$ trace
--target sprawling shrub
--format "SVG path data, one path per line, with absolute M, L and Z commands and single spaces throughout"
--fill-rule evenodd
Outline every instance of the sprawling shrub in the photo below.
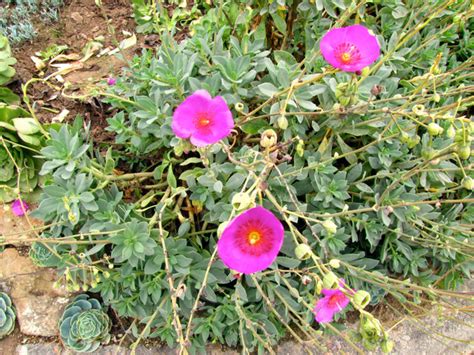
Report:
M 364 307 L 381 302 L 387 293 L 404 309 L 428 299 L 441 304 L 438 288 L 455 289 L 472 271 L 471 235 L 473 179 L 471 149 L 474 126 L 467 116 L 472 103 L 470 73 L 469 30 L 464 23 L 472 12 L 466 4 L 447 1 L 402 3 L 398 1 L 379 3 L 291 1 L 222 1 L 190 26 L 193 36 L 179 43 L 163 34 L 161 47 L 137 56 L 109 92 L 103 94 L 116 111 L 106 129 L 116 135 L 113 148 L 93 145 L 88 129 L 80 122 L 51 131 L 51 141 L 40 152 L 46 161 L 41 171 L 49 180 L 35 214 L 52 227 L 40 242 L 54 254 L 69 288 L 95 291 L 123 317 L 139 319 L 130 326 L 138 341 L 145 337 L 157 338 L 170 344 L 197 349 L 212 341 L 251 350 L 269 350 L 284 334 L 321 346 L 322 338 L 312 325 L 315 315 L 322 329 L 339 330 L 327 321 L 340 319 L 342 307 L 360 312 L 359 340 L 370 350 L 379 345 L 386 351 L 391 347 L 386 331 Z M 349 46 L 338 71 L 326 63 L 319 49 L 320 38 L 331 28 L 362 22 L 376 35 L 383 55 L 366 69 L 345 65 L 358 56 Z M 248 241 L 252 245 L 272 234 L 274 243 L 257 253 L 266 256 L 277 244 L 279 257 L 248 269 L 238 261 L 228 270 L 234 249 L 220 250 L 241 229 L 249 228 Z M 196 125 L 207 126 L 211 119 L 221 126 L 230 107 L 235 127 L 225 126 L 225 137 L 204 129 L 205 137 L 193 134 Z M 204 101 L 218 100 L 219 109 L 194 121 L 189 119 Z M 245 220 L 258 204 L 266 210 L 255 220 Z M 279 222 L 285 230 L 281 249 L 279 244 Z M 37 259 L 48 259 L 48 253 L 35 253 Z M 246 260 L 252 260 L 254 253 L 247 248 Z

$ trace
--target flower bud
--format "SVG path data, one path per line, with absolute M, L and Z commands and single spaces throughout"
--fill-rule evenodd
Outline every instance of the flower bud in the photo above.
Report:
M 467 159 L 470 157 L 471 151 L 470 145 L 461 145 L 460 147 L 459 145 L 457 151 L 460 158 L 463 159 Z
M 285 115 L 281 115 L 277 120 L 277 124 L 280 129 L 285 130 L 288 128 L 288 121 Z
M 312 253 L 312 249 L 306 244 L 299 244 L 295 249 L 295 254 L 298 260 L 305 260 L 311 257 Z
M 247 209 L 254 202 L 251 197 L 247 192 L 237 192 L 232 198 L 232 203 L 231 201 L 233 208 L 234 208 L 239 211 L 242 210 Z
M 303 275 L 302 279 L 301 280 L 303 285 L 305 285 L 305 286 L 311 283 L 312 282 L 312 278 L 311 277 L 307 275 Z
M 106 270 L 103 274 L 104 278 L 108 279 L 109 277 L 110 279 L 110 273 L 107 271 Z
M 373 96 L 377 96 L 378 95 L 383 91 L 383 87 L 380 85 L 374 85 L 371 89 L 371 91 L 370 91 Z
M 331 289 L 337 287 L 339 283 L 339 279 L 337 275 L 332 272 L 327 273 L 329 274 L 324 275 L 323 280 L 323 287 L 326 289 Z
M 75 292 L 81 291 L 80 290 L 80 286 L 78 284 L 74 284 L 72 287 Z
M 261 133 L 260 145 L 264 148 L 269 148 L 274 146 L 277 142 L 277 136 L 276 132 L 272 129 L 268 129 Z
M 321 224 L 324 228 L 329 234 L 335 234 L 337 231 L 337 225 L 331 220 L 333 219 L 326 219 L 328 220 L 324 220 Z
M 387 353 L 393 352 L 392 351 L 394 347 L 394 342 L 391 340 L 385 339 L 387 340 L 383 340 L 381 344 L 381 348 L 382 352 Z
M 87 284 L 83 284 L 82 286 L 82 290 L 85 292 L 87 292 L 89 290 L 89 286 Z
M 114 267 L 114 265 L 110 263 L 109 265 L 108 263 L 108 268 L 111 269 L 115 268 Z
M 222 222 L 218 227 L 217 231 L 217 235 L 220 237 L 224 231 L 227 226 L 228 226 L 229 222 Z
M 321 294 L 322 289 L 323 287 L 323 283 L 321 281 L 317 281 L 316 286 L 316 292 L 317 294 Z
M 371 297 L 369 293 L 363 290 L 359 290 L 354 294 L 353 299 L 353 303 L 363 309 L 368 305 L 371 299 Z
M 370 68 L 367 66 L 368 67 L 364 67 L 361 72 L 361 76 L 363 77 L 367 77 L 370 73 Z
M 468 176 L 467 176 L 465 177 L 464 177 L 461 184 L 462 184 L 462 187 L 468 190 L 474 190 L 474 179 Z
M 408 143 L 410 139 L 410 135 L 409 134 L 405 132 L 401 132 L 401 134 L 400 141 L 404 143 Z
M 298 156 L 302 157 L 304 154 L 304 141 L 301 139 L 300 138 L 296 147 L 296 152 Z
M 410 137 L 409 142 L 408 140 L 407 145 L 410 149 L 416 147 L 414 146 L 418 145 L 421 139 L 420 136 L 417 135 L 413 137 Z
M 333 268 L 338 269 L 340 266 L 340 260 L 336 259 L 332 259 L 329 261 L 329 265 Z
M 343 106 L 347 106 L 349 105 L 351 101 L 351 97 L 350 96 L 346 96 L 344 95 L 345 96 L 340 96 L 338 99 L 341 105 Z
M 453 138 L 455 137 L 456 131 L 456 130 L 453 125 L 450 125 L 446 132 L 447 137 L 452 139 Z
M 437 136 L 441 134 L 444 131 L 442 127 L 436 123 L 435 122 L 431 122 L 428 126 L 427 131 L 428 129 L 428 133 L 432 136 Z
M 429 160 L 435 156 L 437 151 L 430 147 L 427 147 L 421 150 L 421 154 L 424 159 Z
M 436 92 L 433 96 L 433 101 L 437 103 L 439 102 L 441 98 L 439 94 L 437 93 Z

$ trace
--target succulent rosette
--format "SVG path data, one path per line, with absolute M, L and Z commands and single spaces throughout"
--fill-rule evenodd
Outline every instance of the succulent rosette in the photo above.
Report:
M 10 297 L 6 293 L 0 292 L 0 339 L 1 339 L 12 333 L 15 327 L 16 314 L 14 309 Z
M 59 322 L 60 335 L 62 343 L 68 348 L 77 352 L 93 352 L 103 343 L 107 343 L 110 339 L 110 333 L 111 323 L 109 317 L 104 311 L 99 301 L 90 297 L 86 293 L 76 297 L 71 304 L 67 306 Z

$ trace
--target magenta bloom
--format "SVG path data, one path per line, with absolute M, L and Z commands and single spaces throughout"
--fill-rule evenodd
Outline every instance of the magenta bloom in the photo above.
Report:
M 320 47 L 324 59 L 337 69 L 348 72 L 356 72 L 370 65 L 378 59 L 380 55 L 380 46 L 375 36 L 370 33 L 368 29 L 361 25 L 353 25 L 348 27 L 336 28 L 331 30 L 326 33 L 321 40 Z
M 185 139 L 190 138 L 191 143 L 196 146 L 201 147 L 215 143 L 229 135 L 234 125 L 232 114 L 223 98 L 219 96 L 212 98 L 208 92 L 204 90 L 199 90 L 187 97 L 174 111 L 172 123 L 172 129 L 176 136 Z
M 333 315 L 343 310 L 349 303 L 349 298 L 339 289 L 323 289 L 322 292 L 325 297 L 324 297 L 318 301 L 313 311 L 315 315 L 315 320 L 320 323 L 325 323 L 333 321 Z
M 13 213 L 17 216 L 21 216 L 25 215 L 26 211 L 30 210 L 29 209 L 29 206 L 24 201 L 20 201 L 20 199 L 17 199 L 12 203 L 11 208 Z
M 283 244 L 284 230 L 282 223 L 271 212 L 264 208 L 259 206 L 248 210 L 242 213 L 231 221 L 222 234 L 218 242 L 218 255 L 226 266 L 240 273 L 249 274 L 261 271 L 269 267 L 276 258 Z
M 110 86 L 111 86 L 115 85 L 117 80 L 115 78 L 111 77 L 110 76 L 107 80 L 107 84 Z

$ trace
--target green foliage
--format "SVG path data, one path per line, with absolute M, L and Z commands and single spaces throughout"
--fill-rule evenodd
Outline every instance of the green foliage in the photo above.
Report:
M 0 339 L 1 339 L 12 333 L 15 327 L 16 314 L 10 298 L 6 293 L 0 292 Z
M 4 85 L 9 82 L 16 72 L 13 66 L 16 62 L 16 59 L 12 55 L 8 40 L 5 36 L 0 35 L 0 86 Z
M 37 121 L 29 116 L 28 112 L 17 106 L 0 103 L 0 201 L 5 202 L 11 201 L 17 197 L 19 193 L 29 193 L 33 191 L 37 185 L 38 181 L 38 171 L 41 165 L 40 160 L 35 157 L 37 150 L 41 145 L 44 140 L 40 131 L 41 127 Z
M 110 339 L 110 333 L 111 323 L 100 302 L 92 298 L 85 294 L 81 294 L 74 299 L 65 309 L 63 314 L 59 322 L 60 335 L 62 343 L 69 349 L 78 352 L 93 352 L 99 347 L 101 343 L 108 343 Z
M 201 14 L 199 7 L 204 1 L 201 0 L 192 2 L 191 9 L 186 0 L 170 0 L 166 1 L 146 0 L 132 0 L 133 14 L 135 20 L 137 24 L 137 32 L 142 33 L 161 33 L 161 32 L 174 30 L 177 26 L 184 27 Z M 169 14 L 171 9 L 172 15 Z
M 24 41 L 31 41 L 36 35 L 36 31 L 33 22 L 34 16 L 38 16 L 38 19 L 45 23 L 55 22 L 59 20 L 59 8 L 64 4 L 63 0 L 6 0 L 7 5 L 0 7 L 0 35 L 6 36 L 12 44 L 17 44 Z
M 88 128 L 82 131 L 82 121 L 53 131 L 41 154 L 45 161 L 42 172 L 48 180 L 35 215 L 51 225 L 48 246 L 57 238 L 55 267 L 60 268 L 69 288 L 96 291 L 120 316 L 137 318 L 130 331 L 140 340 L 145 337 L 157 338 L 173 346 L 190 342 L 195 352 L 207 343 L 217 342 L 263 353 L 294 327 L 305 340 L 317 339 L 312 311 L 326 275 L 343 278 L 351 289 L 368 291 L 374 305 L 389 294 L 403 305 L 419 305 L 423 296 L 442 302 L 436 288 L 454 289 L 473 272 L 470 224 L 474 221 L 470 183 L 473 174 L 471 150 L 474 128 L 467 116 L 472 105 L 469 56 L 472 48 L 457 43 L 470 43 L 470 29 L 464 23 L 472 12 L 464 2 L 459 4 L 389 1 L 354 4 L 346 1 L 278 1 L 222 1 L 189 26 L 193 35 L 178 44 L 163 26 L 160 47 L 137 56 L 105 97 L 117 112 L 107 120 L 117 142 L 112 149 L 92 145 Z M 279 257 L 268 270 L 251 276 L 236 275 L 215 258 L 215 246 L 224 224 L 251 204 L 260 204 L 273 211 L 285 225 L 286 235 Z M 213 146 L 197 149 L 174 136 L 171 126 L 173 112 L 186 96 L 199 89 L 224 97 L 233 113 L 236 126 L 232 136 Z M 352 24 L 358 19 L 378 35 L 383 55 L 376 64 L 359 75 L 333 71 L 317 52 L 319 38 L 331 27 Z M 375 319 L 365 317 L 357 338 L 365 347 L 389 349 L 391 344 Z M 260 135 L 271 127 L 278 137 L 262 148 Z M 313 255 L 295 255 L 297 245 L 306 245 Z M 432 122 L 443 129 L 428 130 Z M 366 317 L 357 304 L 352 307 Z

